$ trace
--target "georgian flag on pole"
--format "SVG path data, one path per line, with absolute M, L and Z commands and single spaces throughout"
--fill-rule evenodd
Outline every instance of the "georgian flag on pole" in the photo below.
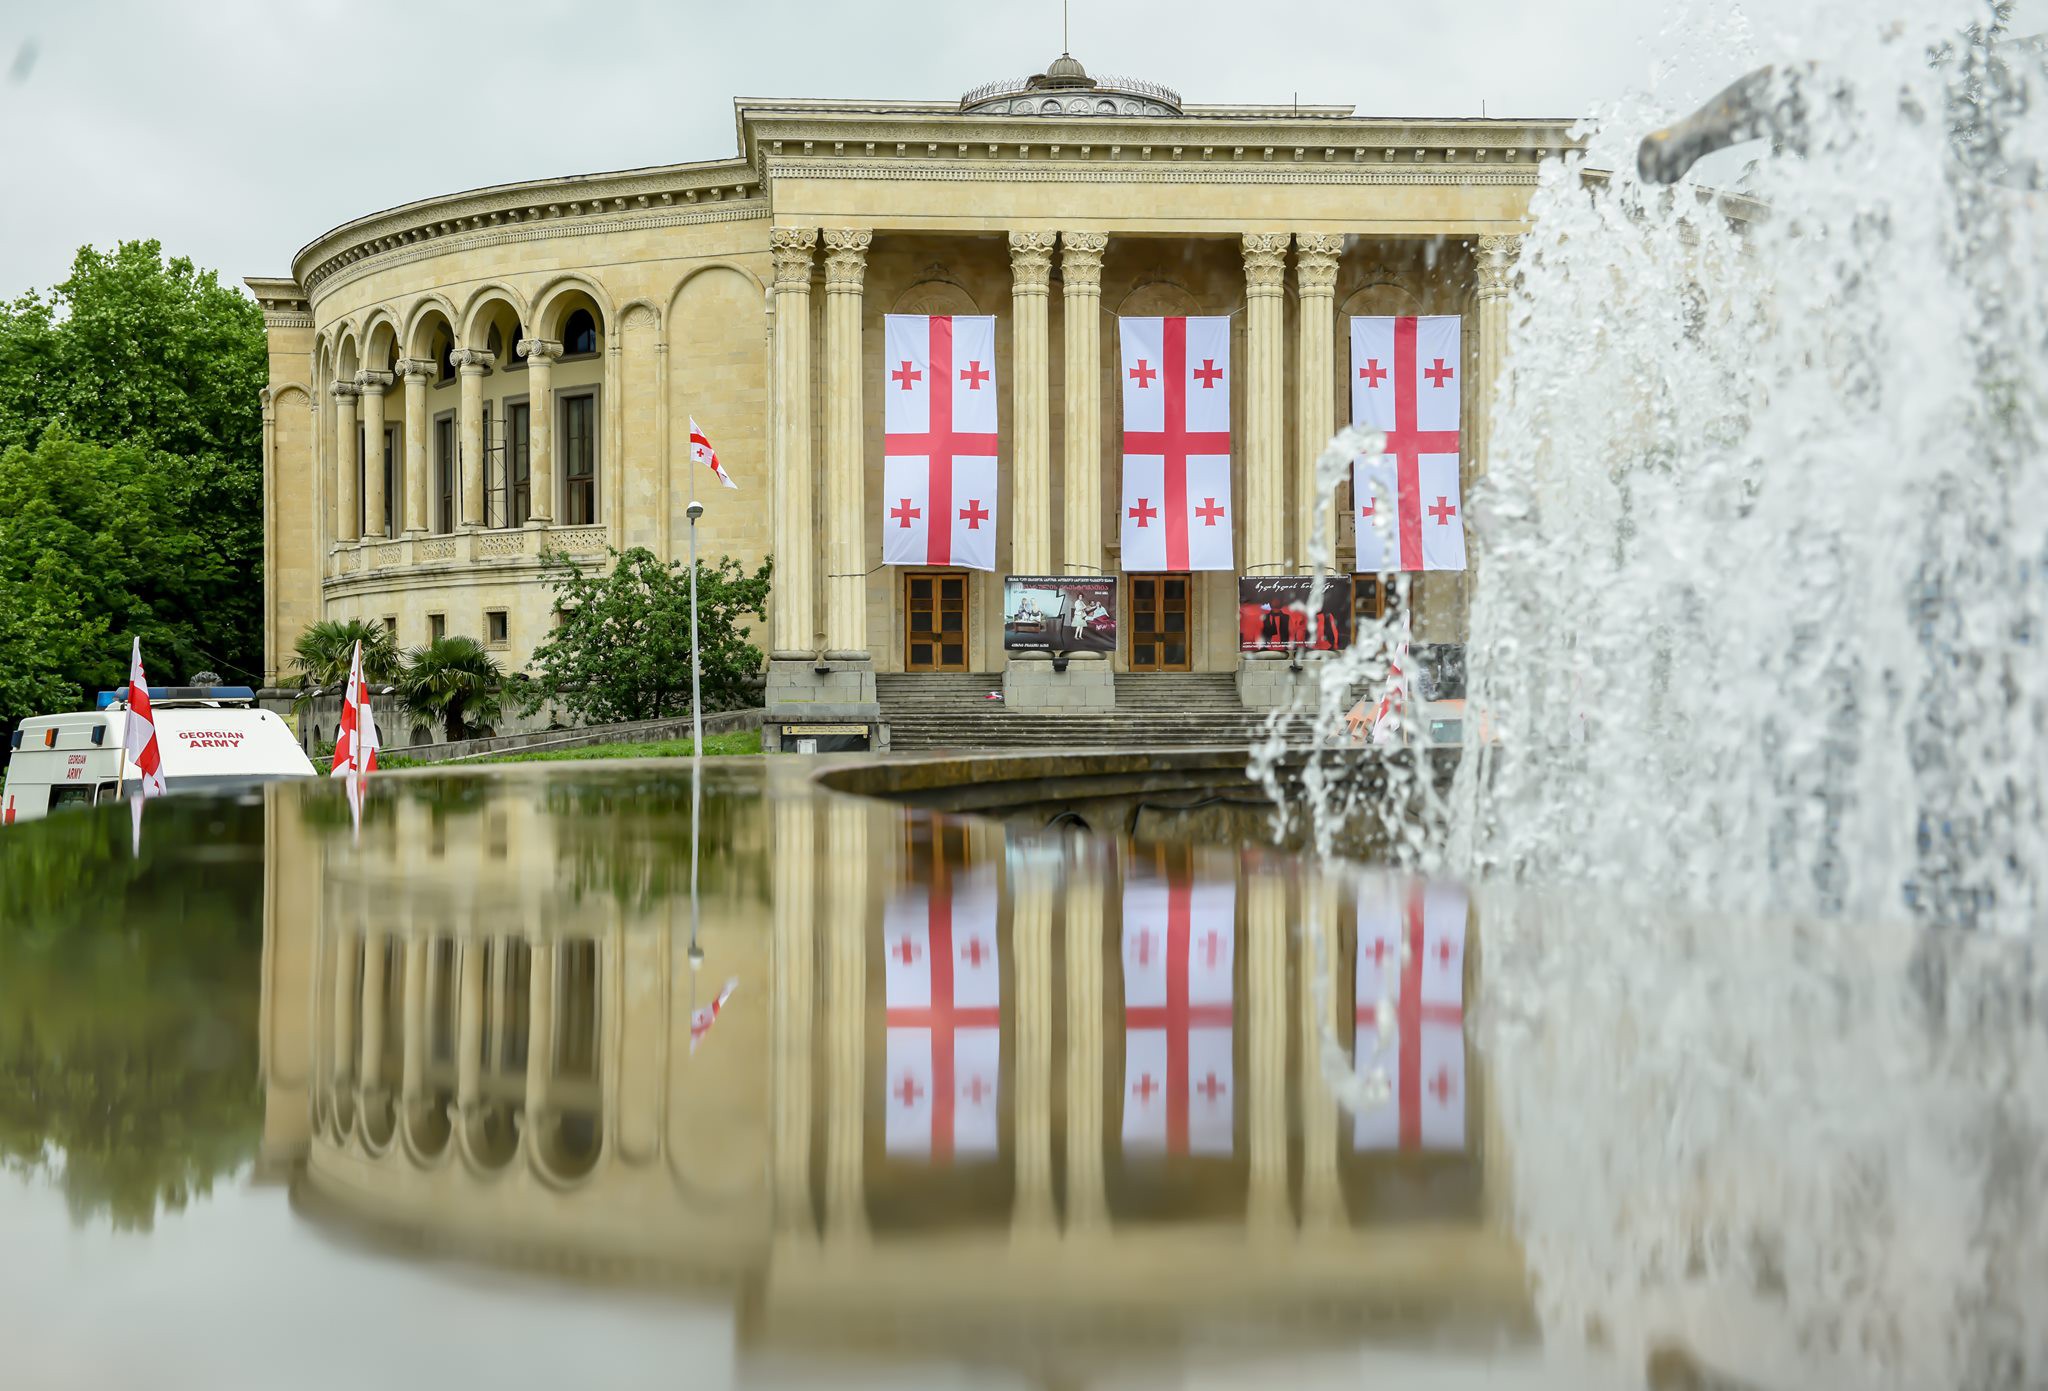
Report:
M 690 1019 L 690 1054 L 694 1055 L 703 1039 L 712 1028 L 726 1003 L 736 988 L 738 981 L 736 977 L 727 980 L 716 997 L 707 1005 L 694 1009 Z
M 1230 464 L 1230 325 L 1228 317 L 1120 318 L 1124 434 L 1120 536 L 1122 569 L 1136 571 L 1234 570 Z
M 885 315 L 883 557 L 886 564 L 954 566 L 994 570 L 998 502 L 995 319 L 991 316 L 889 315 Z
M 1233 1075 L 1233 1001 L 1236 887 L 1232 881 L 1142 876 L 1127 878 L 1123 894 L 1122 967 L 1125 985 L 1125 1048 L 1122 1138 L 1126 1150 L 1224 1155 L 1232 1152 L 1235 1110 Z
M 138 636 L 133 642 L 127 699 L 127 712 L 124 731 L 124 760 L 137 770 L 136 786 L 141 797 L 157 796 L 167 791 Z
M 1354 1120 L 1354 1144 L 1358 1149 L 1463 1150 L 1466 1142 L 1465 1048 L 1462 1012 L 1468 894 L 1461 886 L 1390 878 L 1367 880 L 1360 892 L 1357 936 L 1355 1069 L 1362 1079 L 1386 1078 L 1392 1095 L 1359 1111 Z
M 713 472 L 724 487 L 737 490 L 737 485 L 723 467 L 716 452 L 694 417 L 689 417 L 690 454 L 693 461 L 705 465 Z
M 362 670 L 361 642 L 355 645 L 340 718 L 330 775 L 337 777 L 351 774 L 360 778 L 376 770 L 380 742 Z
M 949 1164 L 955 1155 L 993 1156 L 998 1150 L 998 1089 L 1000 1058 L 1000 971 L 997 950 L 997 892 L 987 872 L 970 873 L 955 884 L 936 871 L 932 883 L 908 885 L 892 897 L 884 909 L 886 1059 L 884 1140 L 887 1153 L 924 1157 L 936 1164 Z
M 1460 484 L 1460 319 L 1456 316 L 1353 317 L 1351 332 L 1353 422 L 1385 433 L 1385 454 L 1376 458 L 1360 456 L 1353 465 L 1353 504 L 1356 523 L 1357 567 L 1360 571 L 1465 570 L 1466 554 Z M 1392 514 L 1382 527 L 1379 513 L 1391 504 Z

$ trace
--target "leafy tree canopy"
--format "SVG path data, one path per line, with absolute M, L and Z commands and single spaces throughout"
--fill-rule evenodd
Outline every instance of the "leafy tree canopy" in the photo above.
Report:
M 663 563 L 643 547 L 621 553 L 614 551 L 610 572 L 592 573 L 567 557 L 551 553 L 546 562 L 560 569 L 551 582 L 561 625 L 534 650 L 535 676 L 528 714 L 552 700 L 592 724 L 686 715 L 690 703 L 691 639 L 688 567 L 680 562 Z M 751 681 L 763 670 L 765 655 L 746 640 L 745 619 L 764 619 L 772 563 L 748 575 L 737 560 L 728 556 L 698 566 L 698 607 L 703 701 L 706 711 L 738 708 L 752 701 Z

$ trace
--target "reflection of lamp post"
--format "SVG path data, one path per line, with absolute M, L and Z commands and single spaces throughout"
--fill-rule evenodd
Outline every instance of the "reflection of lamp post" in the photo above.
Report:
M 692 678 L 693 756 L 701 760 L 703 754 L 700 688 L 700 655 L 698 630 L 697 535 L 697 524 L 704 511 L 703 504 L 693 499 L 687 506 L 686 513 L 690 528 L 690 594 Z

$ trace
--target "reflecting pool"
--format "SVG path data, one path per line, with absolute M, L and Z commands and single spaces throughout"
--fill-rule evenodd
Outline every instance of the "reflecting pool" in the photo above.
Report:
M 1028 831 L 821 791 L 794 759 L 386 774 L 355 810 L 337 786 L 277 787 L 239 801 L 171 797 L 148 807 L 137 853 L 125 810 L 58 817 L 0 839 L 0 1323 L 14 1386 L 301 1384 L 1198 1385 L 1858 1386 L 2033 1385 L 2047 1372 L 2048 991 L 2027 944 L 1902 926 L 1718 921 L 1408 879 L 1264 849 Z

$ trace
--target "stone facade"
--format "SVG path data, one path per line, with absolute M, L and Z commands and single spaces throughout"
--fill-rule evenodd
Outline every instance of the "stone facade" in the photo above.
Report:
M 770 691 L 872 717 L 873 675 L 906 666 L 905 572 L 881 566 L 882 320 L 887 313 L 995 314 L 1001 405 L 997 572 L 968 576 L 967 666 L 1001 673 L 1001 574 L 1117 572 L 1118 418 L 1116 315 L 1232 315 L 1235 508 L 1240 564 L 1261 574 L 1304 568 L 1319 509 L 1310 482 L 1317 446 L 1348 413 L 1346 319 L 1359 313 L 1465 314 L 1466 475 L 1484 471 L 1487 385 L 1498 368 L 1507 278 L 1541 160 L 1570 146 L 1565 122 L 1361 119 L 1345 107 L 1195 107 L 1150 84 L 1095 86 L 1072 64 L 1054 97 L 1029 83 L 981 90 L 959 103 L 740 102 L 736 158 L 478 189 L 375 213 L 323 234 L 298 254 L 290 279 L 250 279 L 269 324 L 271 380 L 265 399 L 267 677 L 276 682 L 299 631 L 319 617 L 389 619 L 408 647 L 440 631 L 482 638 L 518 669 L 554 623 L 545 555 L 602 561 L 606 547 L 645 546 L 667 560 L 688 555 L 687 503 L 702 499 L 701 553 L 776 562 L 771 618 L 754 640 L 779 661 Z M 1234 575 L 1207 572 L 1191 584 L 1192 669 L 1237 669 Z M 1418 637 L 1462 637 L 1466 576 L 1428 575 L 1417 582 Z M 741 489 L 724 491 L 689 459 L 688 420 L 696 418 Z M 1342 566 L 1352 555 L 1348 511 L 1325 509 Z

